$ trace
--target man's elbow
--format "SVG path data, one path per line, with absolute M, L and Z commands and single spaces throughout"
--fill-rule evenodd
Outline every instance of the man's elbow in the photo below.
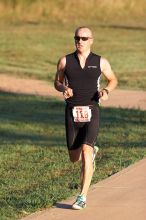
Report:
M 112 82 L 115 86 L 115 88 L 118 84 L 118 80 L 116 76 L 114 75 L 116 74 L 114 74 L 111 79 Z
M 60 92 L 64 92 L 64 87 L 62 83 L 57 80 L 54 81 L 54 86 L 56 90 Z
M 116 76 L 114 80 L 115 86 L 116 88 L 118 84 L 118 80 Z
M 60 88 L 59 82 L 58 84 L 58 81 L 54 81 L 54 88 L 58 91 L 60 91 L 59 87 Z
M 112 90 L 116 88 L 118 84 L 118 79 L 115 77 L 113 77 L 110 81 L 111 86 L 112 84 Z
M 57 91 L 57 84 L 55 79 L 54 83 L 54 87 Z

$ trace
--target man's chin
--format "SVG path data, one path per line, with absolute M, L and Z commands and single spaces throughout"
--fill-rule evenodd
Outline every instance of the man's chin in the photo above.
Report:
M 84 48 L 82 47 L 80 47 L 78 48 L 77 49 L 78 52 L 83 52 L 84 50 Z

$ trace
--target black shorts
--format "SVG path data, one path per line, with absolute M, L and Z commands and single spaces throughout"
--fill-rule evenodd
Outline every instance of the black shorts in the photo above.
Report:
M 65 113 L 65 119 L 66 133 L 66 137 L 68 150 L 74 150 L 78 148 L 83 144 L 86 144 L 90 146 L 94 147 L 96 141 L 99 128 L 99 109 L 97 106 L 91 105 L 93 106 L 90 106 L 92 114 L 91 121 L 89 122 L 74 122 L 74 120 L 72 112 L 72 108 L 68 106 L 66 106 Z

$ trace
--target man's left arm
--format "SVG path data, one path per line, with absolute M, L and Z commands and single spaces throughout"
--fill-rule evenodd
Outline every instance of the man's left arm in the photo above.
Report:
M 105 77 L 108 82 L 106 87 L 103 89 L 102 90 L 100 93 L 101 98 L 104 100 L 108 99 L 108 93 L 112 91 L 116 87 L 118 82 L 117 78 L 111 68 L 111 66 L 107 59 L 103 58 L 101 58 L 100 65 L 101 71 L 102 73 Z

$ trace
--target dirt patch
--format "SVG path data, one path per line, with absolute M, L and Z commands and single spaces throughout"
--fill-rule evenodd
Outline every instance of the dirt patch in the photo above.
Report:
M 63 100 L 62 93 L 58 92 L 54 89 L 53 84 L 51 85 L 49 82 L 40 80 L 32 79 L 17 78 L 16 76 L 12 76 L 5 74 L 0 74 L 0 91 L 22 94 L 35 95 L 50 97 L 55 97 L 59 99 Z M 129 108 L 133 108 L 137 109 L 146 110 L 146 92 L 144 91 L 124 90 L 116 89 L 110 94 L 109 99 L 108 101 L 104 101 L 100 104 L 105 107 L 114 107 Z

